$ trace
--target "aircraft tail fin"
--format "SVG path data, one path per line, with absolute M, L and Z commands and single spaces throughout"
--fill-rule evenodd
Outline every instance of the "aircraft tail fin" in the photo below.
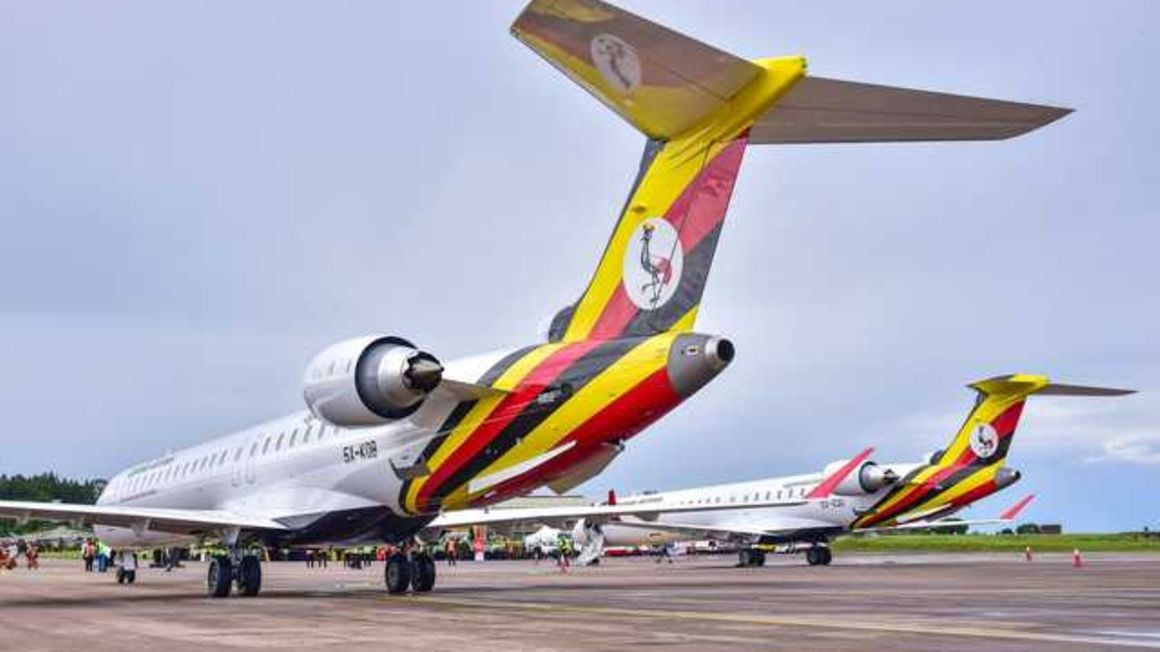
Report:
M 1066 114 L 1069 110 L 807 77 L 805 58 L 798 56 L 747 60 L 598 0 L 532 0 L 512 24 L 512 35 L 648 137 L 638 175 L 596 271 L 580 299 L 557 313 L 549 329 L 549 341 L 572 341 L 642 335 L 692 329 L 746 145 L 752 144 L 985 139 L 1005 138 L 1033 129 Z
M 936 455 L 932 461 L 933 465 L 956 466 L 990 465 L 1000 461 L 1006 457 L 1026 400 L 1030 395 L 1077 396 L 1103 397 L 1131 394 L 1135 390 L 1130 390 L 1052 383 L 1043 375 L 1015 374 L 986 379 L 968 385 L 979 394 L 974 407 L 948 447 Z

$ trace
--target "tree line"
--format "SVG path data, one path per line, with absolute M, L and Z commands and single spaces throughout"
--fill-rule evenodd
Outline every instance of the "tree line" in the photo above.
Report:
M 30 476 L 0 474 L 0 500 L 10 500 L 48 502 L 55 501 L 85 504 L 94 504 L 106 482 L 98 479 L 80 480 L 59 477 L 55 473 L 49 472 Z M 0 536 L 6 536 L 43 529 L 45 522 L 30 521 L 22 526 L 10 521 L 0 521 Z

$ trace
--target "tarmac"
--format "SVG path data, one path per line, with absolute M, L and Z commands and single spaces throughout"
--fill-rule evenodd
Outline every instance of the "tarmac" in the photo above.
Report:
M 364 570 L 349 570 L 332 563 L 328 569 L 308 569 L 301 563 L 264 563 L 264 588 L 260 598 L 204 598 L 205 565 L 194 561 L 171 573 L 143 568 L 134 586 L 118 586 L 112 574 L 83 574 L 79 561 L 43 560 L 41 569 L 0 572 L 0 650 L 56 650 L 151 649 L 166 652 L 214 649 L 275 649 L 338 646 L 345 650 L 621 650 L 643 646 L 669 650 L 1035 650 L 1160 649 L 1160 555 L 1088 554 L 1081 569 L 1073 567 L 1070 555 L 1040 555 L 1032 563 L 1008 554 L 931 554 L 895 555 L 842 553 L 830 567 L 807 567 L 801 557 L 777 557 L 763 568 L 733 568 L 731 556 L 679 558 L 672 565 L 643 558 L 605 559 L 601 565 L 561 574 L 551 562 L 462 562 L 452 569 L 441 563 L 436 591 L 422 596 L 388 596 L 382 586 L 383 563 Z

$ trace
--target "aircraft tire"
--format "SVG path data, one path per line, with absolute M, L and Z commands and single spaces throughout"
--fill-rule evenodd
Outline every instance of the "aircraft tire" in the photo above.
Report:
M 831 550 L 827 547 L 823 547 L 819 549 L 820 551 L 820 564 L 826 566 L 830 565 L 833 556 Z
M 739 551 L 739 558 L 738 567 L 748 567 L 751 565 L 750 552 L 749 550 L 744 548 Z
M 430 556 L 426 554 L 421 554 L 413 561 L 413 569 L 412 588 L 414 592 L 419 593 L 430 592 L 434 587 L 436 580 L 436 565 L 434 559 Z
M 239 566 L 237 576 L 237 586 L 238 594 L 244 597 L 252 597 L 256 596 L 260 593 L 262 581 L 262 574 L 260 561 L 257 556 L 251 555 L 247 555 L 242 558 Z
M 123 568 L 117 568 L 116 573 L 116 580 L 118 584 L 124 584 L 126 580 L 125 572 Z
M 125 572 L 125 580 L 127 584 L 134 584 L 136 577 L 136 571 L 131 570 Z
M 208 596 L 216 598 L 227 597 L 230 592 L 232 580 L 232 572 L 231 563 L 228 557 L 224 556 L 216 556 L 210 562 L 207 574 L 207 592 Z
M 386 587 L 389 594 L 396 595 L 405 593 L 412 583 L 413 569 L 413 564 L 405 555 L 396 553 L 388 558 L 384 572 Z
M 807 563 L 811 566 L 815 566 L 821 564 L 822 556 L 820 552 L 820 548 L 814 547 L 810 547 L 806 552 Z
M 761 550 L 751 550 L 750 557 L 751 565 L 755 567 L 762 567 L 765 565 L 766 557 L 765 552 Z

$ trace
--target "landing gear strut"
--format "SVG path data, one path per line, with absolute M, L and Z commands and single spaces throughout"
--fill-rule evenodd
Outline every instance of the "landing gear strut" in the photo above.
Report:
M 409 589 L 416 593 L 423 593 L 431 591 L 434 587 L 436 580 L 436 565 L 434 560 L 427 552 L 421 552 L 410 555 L 402 552 L 398 552 L 388 557 L 384 573 L 386 587 L 389 594 L 396 595 L 406 593 Z
M 238 596 L 253 597 L 260 593 L 262 580 L 260 559 L 255 555 L 245 554 L 235 550 L 228 555 L 215 556 L 210 563 L 207 574 L 207 594 L 211 597 L 218 598 L 227 597 L 230 593 L 232 586 L 236 584 Z

